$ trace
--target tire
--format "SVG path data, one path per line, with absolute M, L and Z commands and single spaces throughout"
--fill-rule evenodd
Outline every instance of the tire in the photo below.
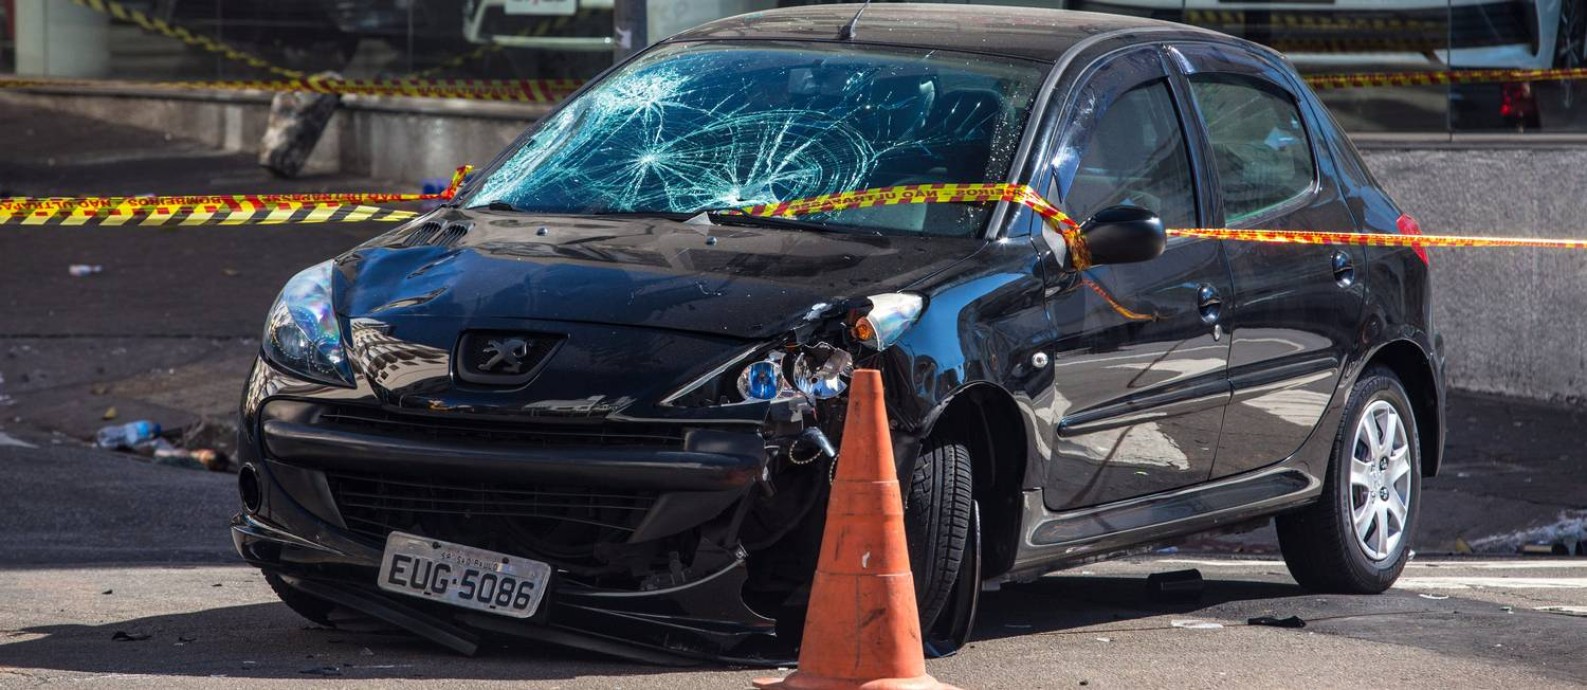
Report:
M 1554 68 L 1570 69 L 1587 66 L 1587 0 L 1562 0 L 1559 19 L 1557 24 L 1555 50 L 1551 63 Z M 1574 80 L 1564 80 L 1559 83 L 1562 93 L 1562 101 L 1566 111 L 1573 107 L 1575 99 L 1579 94 Z
M 329 616 L 336 608 L 334 604 L 305 593 L 288 584 L 277 575 L 266 572 L 263 577 L 281 601 L 300 616 L 312 622 L 325 627 L 335 627 Z
M 960 443 L 934 437 L 927 441 L 917 458 L 911 473 L 905 500 L 905 526 L 922 630 L 929 630 L 950 599 L 964 562 L 973 509 L 971 486 L 971 458 L 967 447 Z
M 1292 577 L 1304 587 L 1323 593 L 1377 594 L 1387 590 L 1399 576 L 1410 556 L 1421 496 L 1421 452 L 1414 413 L 1403 385 L 1388 368 L 1374 367 L 1366 370 L 1350 392 L 1340 429 L 1336 435 L 1321 498 L 1306 510 L 1277 517 L 1276 524 L 1282 553 Z M 1374 451 L 1371 426 L 1378 430 L 1379 450 Z M 1370 414 L 1372 425 L 1363 421 Z

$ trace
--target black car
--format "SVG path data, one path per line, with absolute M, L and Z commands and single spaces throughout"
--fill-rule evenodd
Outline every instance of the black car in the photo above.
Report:
M 1422 477 L 1437 472 L 1444 435 L 1442 348 L 1429 320 L 1428 261 L 1420 249 L 1254 243 L 1165 236 L 1164 226 L 1414 233 L 1417 229 L 1373 180 L 1344 134 L 1280 54 L 1218 33 L 1144 19 L 1021 8 L 883 4 L 782 9 L 717 21 L 663 41 L 589 84 L 471 180 L 453 203 L 296 276 L 273 307 L 241 410 L 242 512 L 231 525 L 238 550 L 297 612 L 323 622 L 345 610 L 385 620 L 466 652 L 485 634 L 518 635 L 645 658 L 783 659 L 800 631 L 853 367 L 882 370 L 922 619 L 931 652 L 950 652 L 966 640 L 981 589 L 1213 530 L 1244 530 L 1276 516 L 1285 558 L 1298 582 L 1322 592 L 1382 592 L 1409 557 Z M 738 208 L 895 184 L 1027 183 L 1083 224 L 1090 267 L 1028 207 L 1010 203 L 893 204 L 774 218 L 735 213 Z

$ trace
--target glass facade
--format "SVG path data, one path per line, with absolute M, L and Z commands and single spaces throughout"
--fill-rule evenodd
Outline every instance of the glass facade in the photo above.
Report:
M 807 0 L 0 0 L 0 72 L 30 75 L 147 80 L 265 79 L 332 71 L 349 78 L 587 78 L 610 66 L 619 55 L 701 22 L 754 10 L 823 3 Z M 1494 69 L 1540 69 L 1587 66 L 1587 0 L 1296 0 L 1285 2 L 1215 0 L 981 0 L 990 4 L 1064 8 L 1134 15 L 1186 23 L 1243 37 L 1282 50 L 1306 74 Z M 1341 122 L 1351 131 L 1466 132 L 1526 131 L 1587 132 L 1587 82 L 1556 81 L 1331 89 L 1321 93 Z

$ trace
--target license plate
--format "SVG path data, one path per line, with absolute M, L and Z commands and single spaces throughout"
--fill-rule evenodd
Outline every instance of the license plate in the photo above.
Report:
M 547 563 L 468 546 L 449 543 L 409 534 L 393 532 L 388 535 L 377 585 L 383 590 L 442 602 L 461 607 L 518 618 L 527 618 L 536 614 L 553 570 Z

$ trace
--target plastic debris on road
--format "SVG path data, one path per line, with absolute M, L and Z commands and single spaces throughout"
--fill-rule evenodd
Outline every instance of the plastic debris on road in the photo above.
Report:
M 1198 630 L 1222 629 L 1224 627 L 1221 623 L 1192 619 L 1172 620 L 1170 625 L 1175 628 Z
M 68 272 L 71 276 L 80 278 L 85 277 L 103 272 L 104 268 L 102 265 L 78 264 L 73 264 L 68 267 Z
M 1254 626 L 1261 626 L 1299 629 L 1306 627 L 1306 621 L 1298 616 L 1292 616 L 1285 618 L 1279 618 L 1271 616 L 1261 616 L 1248 619 L 1247 624 Z
M 130 452 L 155 464 L 192 469 L 214 471 L 223 471 L 229 469 L 229 460 L 225 455 L 209 448 L 183 448 L 162 437 L 161 425 L 151 421 L 139 420 L 125 424 L 102 427 L 97 434 L 96 444 L 99 448 Z
M 161 428 L 159 424 L 144 419 L 123 424 L 103 427 L 97 433 L 96 446 L 105 449 L 131 449 L 141 444 L 151 442 L 160 436 Z M 114 418 L 114 407 L 106 411 L 106 418 Z
M 1204 589 L 1203 577 L 1197 568 L 1184 570 L 1150 574 L 1147 579 L 1148 599 L 1159 602 L 1183 602 L 1199 600 L 1202 596 Z

